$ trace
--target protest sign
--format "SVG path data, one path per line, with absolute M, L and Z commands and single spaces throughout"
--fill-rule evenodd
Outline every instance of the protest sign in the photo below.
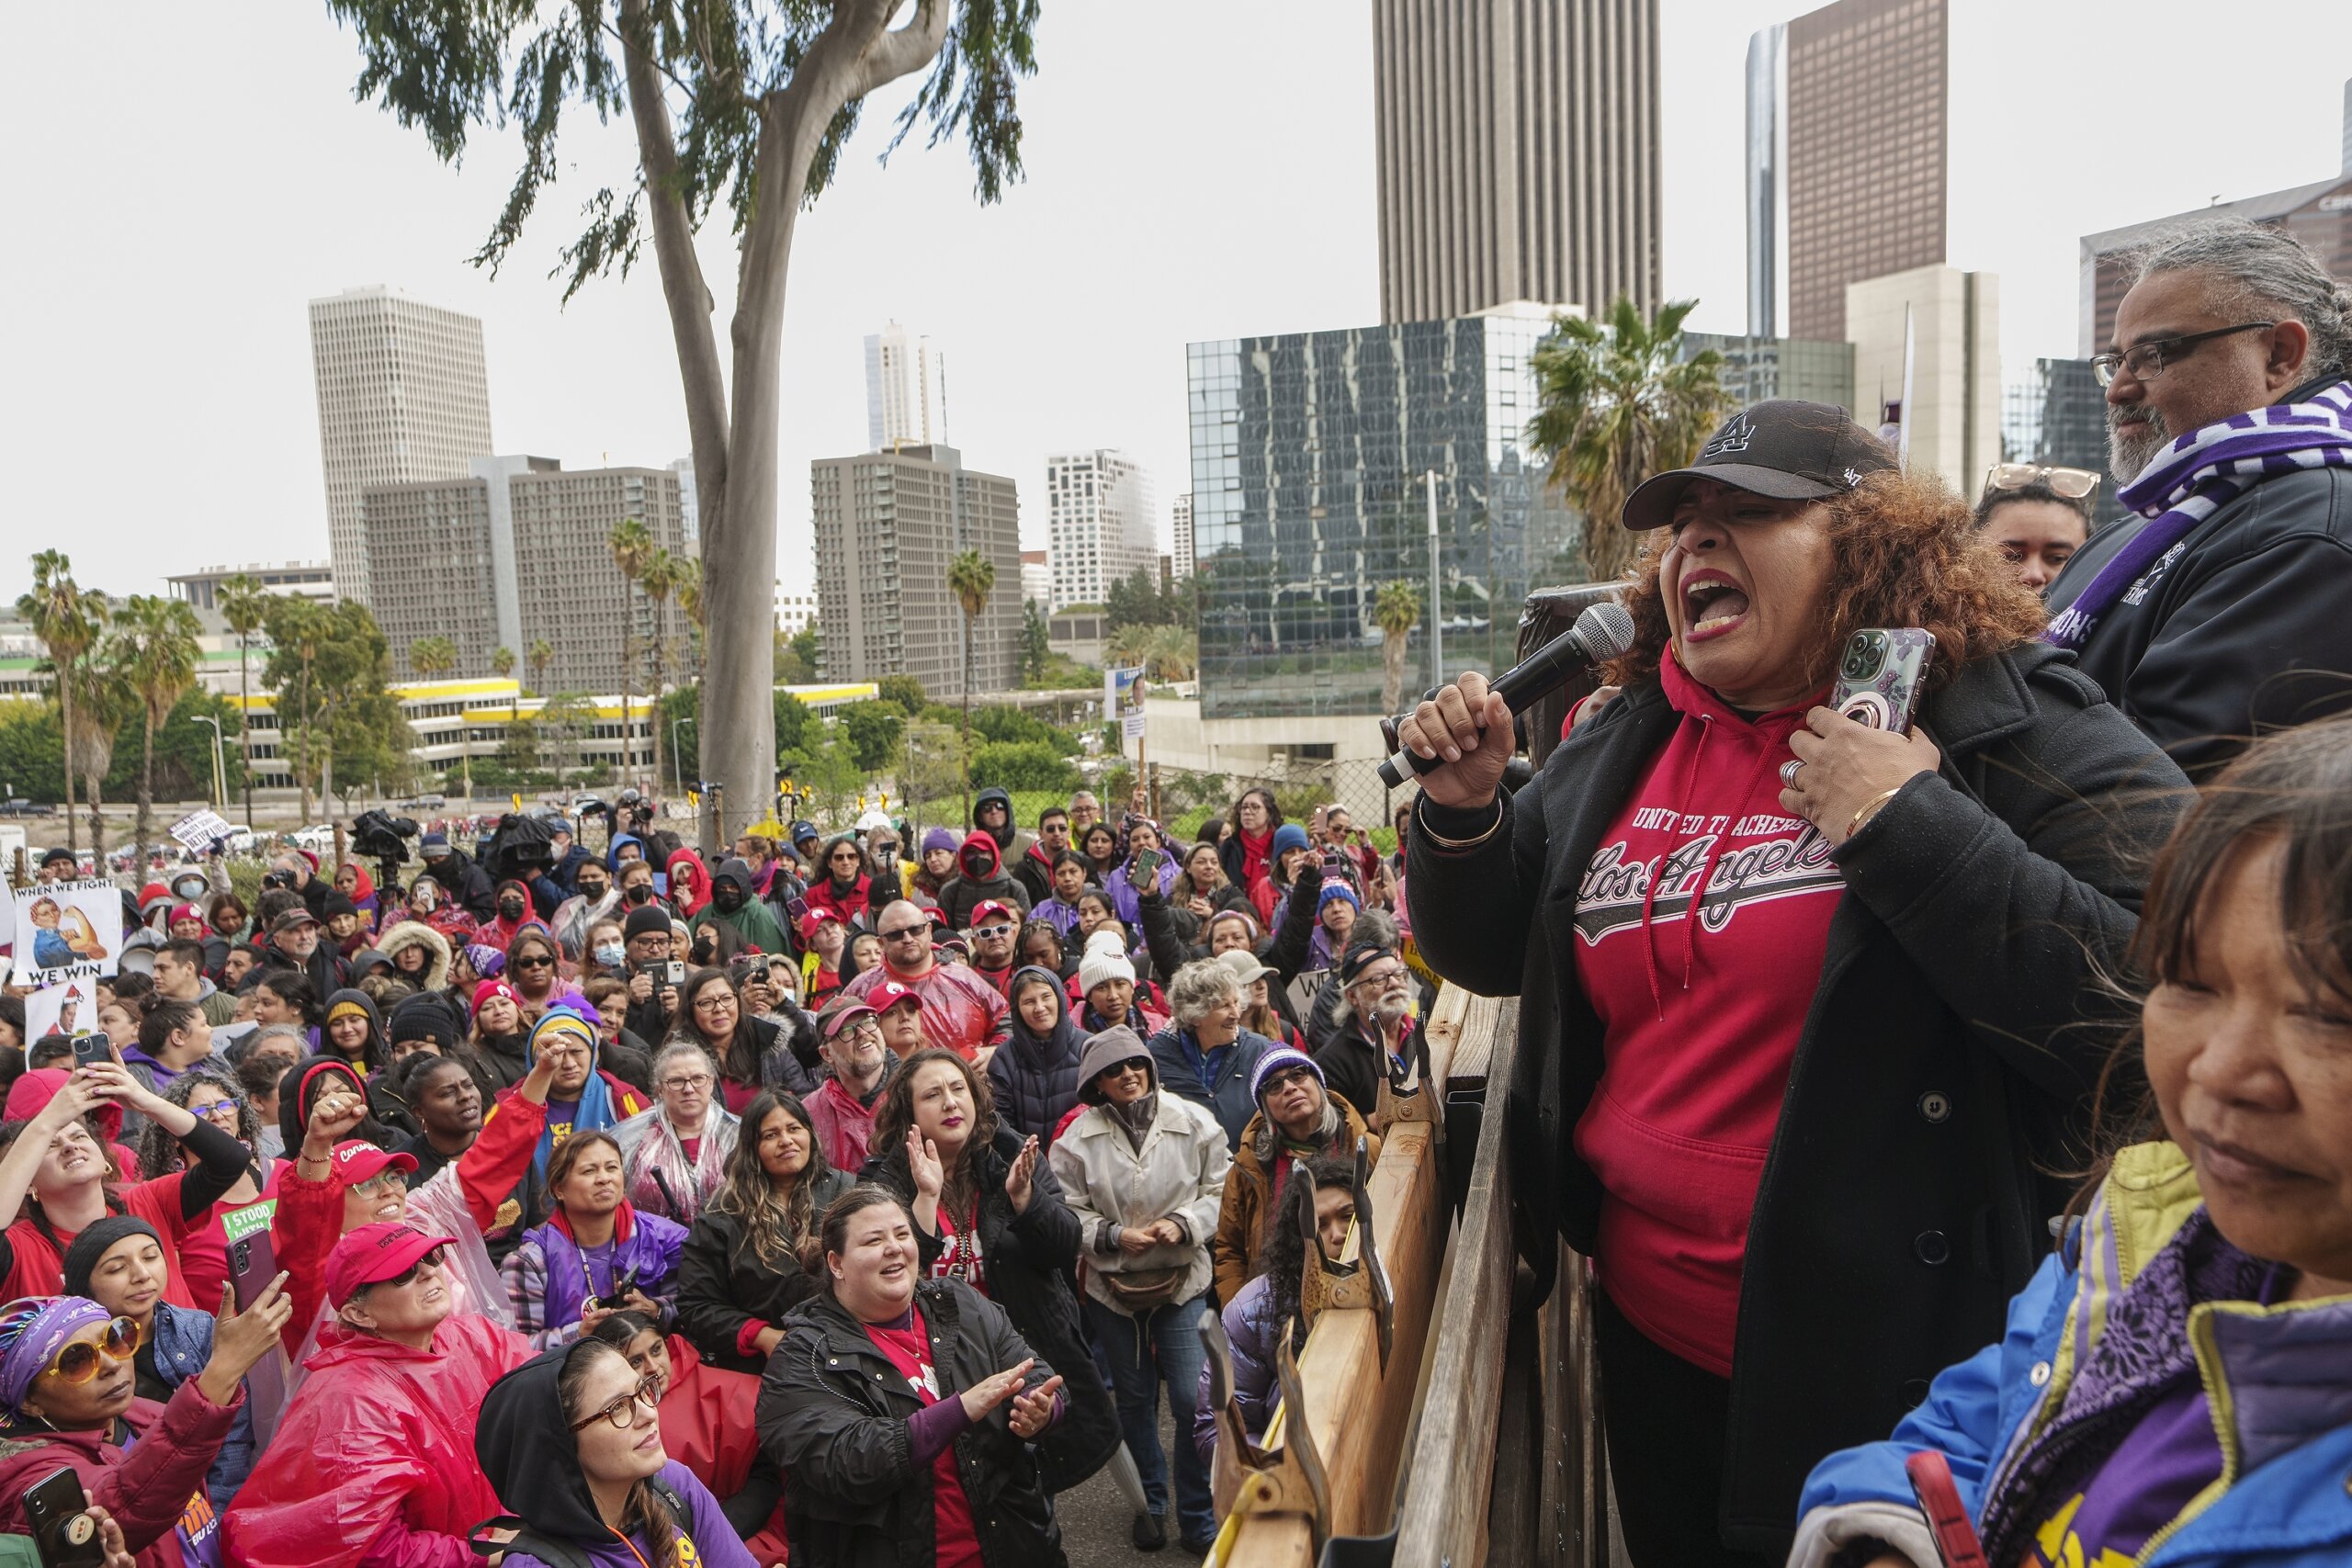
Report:
M 16 984 L 40 988 L 61 985 L 68 980 L 115 975 L 123 937 L 121 892 L 108 880 L 89 878 L 39 885 L 14 893 Z

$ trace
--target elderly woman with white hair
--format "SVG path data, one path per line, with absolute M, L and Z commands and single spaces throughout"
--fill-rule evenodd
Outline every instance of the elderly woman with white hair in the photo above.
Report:
M 1263 1036 L 1241 1027 L 1242 988 L 1233 971 L 1213 958 L 1188 963 L 1170 978 L 1167 993 L 1172 1019 L 1169 1026 L 1153 1034 L 1148 1042 L 1161 1087 L 1208 1110 L 1223 1128 L 1229 1150 L 1238 1147 L 1243 1130 L 1256 1111 L 1251 1086 L 1260 1060 L 1276 1046 Z
M 674 1038 L 653 1056 L 651 1077 L 657 1100 L 653 1108 L 616 1124 L 612 1131 L 624 1154 L 624 1193 L 634 1207 L 689 1225 L 724 1180 L 727 1160 L 739 1136 L 739 1118 L 718 1101 L 717 1062 L 707 1049 L 693 1041 Z

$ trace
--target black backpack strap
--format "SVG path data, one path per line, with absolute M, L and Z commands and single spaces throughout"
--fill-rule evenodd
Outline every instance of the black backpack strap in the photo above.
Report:
M 573 1543 L 542 1538 L 514 1515 L 501 1515 L 478 1524 L 467 1534 L 468 1544 L 478 1557 L 484 1558 L 502 1551 L 519 1552 L 537 1559 L 554 1568 L 594 1568 L 588 1555 Z M 510 1529 L 515 1532 L 511 1540 L 502 1542 L 484 1540 L 482 1532 L 493 1528 Z

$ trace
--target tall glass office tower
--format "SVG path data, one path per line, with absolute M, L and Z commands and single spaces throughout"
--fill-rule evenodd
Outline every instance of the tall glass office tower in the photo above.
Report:
M 1416 692 L 1437 678 L 1428 667 L 1430 569 L 1425 472 L 1435 470 L 1445 672 L 1508 668 L 1515 650 L 1519 609 L 1531 586 L 1581 580 L 1580 524 L 1523 451 L 1521 428 L 1536 409 L 1529 356 L 1552 325 L 1548 310 L 1522 303 L 1450 320 L 1196 343 L 1188 346 L 1193 524 L 1201 590 L 1200 684 L 1203 719 L 1377 713 L 1383 639 L 1373 611 L 1380 586 L 1400 579 L 1418 587 L 1425 611 L 1409 652 L 1408 685 Z

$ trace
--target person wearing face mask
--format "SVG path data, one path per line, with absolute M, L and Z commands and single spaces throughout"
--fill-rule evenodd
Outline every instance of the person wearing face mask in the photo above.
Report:
M 988 1063 L 987 1075 L 996 1107 L 1007 1123 L 1024 1135 L 1036 1136 L 1049 1145 L 1080 1101 L 1079 1066 L 1087 1038 L 1074 1021 L 1060 978 L 1046 969 L 1031 966 L 1016 971 L 1009 988 L 1012 1002 L 1011 1039 Z
M 1619 1514 L 1634 1560 L 1702 1563 L 1783 1555 L 1808 1458 L 1889 1429 L 1912 1387 L 1997 1333 L 2005 1294 L 2023 1287 L 2064 1196 L 2049 1175 L 2078 1158 L 2072 1127 L 2098 1073 L 2097 976 L 2115 972 L 2136 922 L 2146 854 L 2178 814 L 2186 780 L 2039 631 L 2042 611 L 1952 493 L 1826 405 L 1776 400 L 1749 407 L 1715 432 L 1690 467 L 1654 477 L 1627 500 L 1623 522 L 1651 536 L 1625 599 L 1636 636 L 1609 672 L 1615 699 L 1586 702 L 1571 734 L 1516 798 L 1498 788 L 1512 746 L 1503 705 L 1477 672 L 1451 682 L 1399 726 L 1401 742 L 1442 764 L 1423 775 L 1407 852 L 1417 945 L 1436 972 L 1478 994 L 1523 996 L 1513 1116 L 1540 1115 L 1559 1135 L 1521 1141 L 1513 1192 L 1596 1264 L 1594 1317 Z M 1871 728 L 1823 705 L 1855 632 L 1909 624 L 1936 637 L 1910 734 Z M 1859 1347 L 1832 1328 L 1831 1298 L 1861 1302 L 1904 1332 Z
M 269 1451 L 223 1517 L 227 1556 L 243 1568 L 314 1568 L 318 1564 L 398 1563 L 407 1568 L 461 1568 L 475 1561 L 466 1538 L 475 1525 L 501 1513 L 498 1492 L 483 1475 L 473 1450 L 475 1425 L 493 1382 L 534 1354 L 527 1339 L 475 1312 L 458 1310 L 446 1262 L 457 1239 L 394 1221 L 364 1224 L 336 1242 L 325 1264 L 326 1297 L 335 1314 L 305 1363 L 305 1379 L 284 1411 Z
M 163 1301 L 165 1272 L 163 1238 L 147 1222 L 129 1215 L 102 1219 L 79 1235 L 63 1259 L 64 1292 L 91 1300 L 111 1315 L 137 1325 L 132 1371 L 134 1397 L 166 1406 L 177 1389 L 207 1367 L 213 1354 L 218 1321 L 212 1314 Z M 203 1485 L 214 1509 L 224 1508 L 251 1472 L 255 1457 L 250 1406 L 239 1405 Z M 275 1335 L 291 1307 L 278 1280 L 268 1289 L 269 1306 L 251 1328 Z M 224 1285 L 211 1298 L 224 1307 L 233 1301 Z
M 803 1101 L 826 1157 L 837 1168 L 854 1172 L 862 1168 L 869 1156 L 875 1115 L 885 1089 L 899 1068 L 900 1058 L 886 1043 L 876 1010 L 865 1002 L 845 998 L 830 1006 L 821 1017 L 820 1054 L 825 1068 L 815 1091 Z
M 576 964 L 593 955 L 589 936 L 594 924 L 616 911 L 620 897 L 609 872 L 601 863 L 589 858 L 579 864 L 574 884 L 576 891 L 557 907 L 550 920 L 550 928 L 566 956 Z
M 177 1383 L 163 1402 L 141 1396 L 133 1369 L 136 1325 L 84 1296 L 17 1298 L 0 1307 L 0 1533 L 30 1535 L 23 1501 L 35 1483 L 61 1466 L 75 1473 L 85 1496 L 119 1528 L 119 1545 L 142 1568 L 180 1568 L 185 1562 L 218 1560 L 221 1542 L 205 1495 L 207 1480 L 244 1407 L 243 1375 L 271 1348 L 285 1303 L 273 1286 L 244 1314 L 223 1318 L 202 1368 Z
M 852 1188 L 855 1176 L 829 1160 L 809 1109 L 793 1095 L 765 1092 L 746 1108 L 743 1132 L 732 1148 L 720 1190 L 696 1219 L 681 1257 L 677 1305 L 680 1327 L 715 1366 L 757 1374 L 785 1336 L 784 1323 L 819 1287 L 818 1277 L 803 1268 L 802 1257 L 827 1209 Z
M 642 859 L 625 859 L 614 874 L 620 892 L 620 908 L 624 911 L 661 904 L 655 886 L 653 867 Z
M 585 944 L 579 968 L 583 978 L 608 977 L 620 982 L 626 991 L 628 969 L 625 928 L 619 916 L 606 915 L 589 923 L 583 941 Z
M 529 887 L 522 881 L 510 879 L 497 884 L 493 902 L 495 918 L 484 925 L 477 941 L 503 951 L 527 927 L 542 925 L 533 909 Z
M 750 870 L 740 859 L 723 861 L 713 879 L 709 904 L 690 918 L 689 930 L 697 931 L 714 924 L 724 925 L 744 943 L 774 956 L 786 953 L 786 940 L 771 907 L 752 897 Z
M 1025 890 L 1003 867 L 997 843 L 986 830 L 975 829 L 956 852 L 958 873 L 941 891 L 939 906 L 952 929 L 962 930 L 970 926 L 973 912 L 980 904 L 991 901 L 1016 906 L 1025 915 L 1029 906 Z
M 1040 1469 L 1072 1409 L 1055 1366 L 1040 1359 L 1002 1310 L 959 1280 L 922 1279 L 914 1228 L 899 1198 L 863 1186 L 835 1203 L 824 1217 L 818 1251 L 825 1292 L 793 1317 L 790 1337 L 765 1373 L 757 1409 L 763 1447 L 786 1472 L 786 1511 L 796 1560 L 806 1567 L 933 1562 L 993 1568 L 1067 1568 L 1060 1531 Z
M 488 1526 L 508 1568 L 760 1568 L 707 1485 L 665 1450 L 660 1380 L 633 1367 L 625 1353 L 599 1338 L 548 1350 L 502 1377 L 487 1393 L 473 1445 L 488 1485 L 514 1506 Z

